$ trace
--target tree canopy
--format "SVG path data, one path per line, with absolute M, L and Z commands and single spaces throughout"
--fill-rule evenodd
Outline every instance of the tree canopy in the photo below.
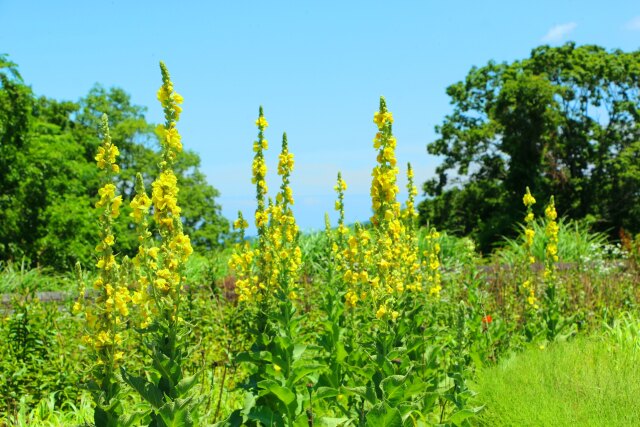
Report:
M 160 157 L 156 149 L 158 141 L 154 125 L 146 121 L 144 107 L 132 104 L 130 97 L 123 89 L 95 86 L 79 102 L 59 101 L 43 97 L 36 97 L 22 79 L 15 65 L 5 55 L 0 57 L 0 261 L 27 259 L 31 264 L 66 269 L 79 259 L 85 265 L 92 265 L 92 250 L 97 238 L 96 220 L 93 210 L 98 184 L 94 157 L 100 142 L 98 129 L 102 113 L 109 115 L 111 135 L 121 154 L 118 160 L 121 168 L 117 184 L 126 201 L 133 196 L 135 173 L 140 172 L 149 186 L 156 174 Z M 200 169 L 200 157 L 192 151 L 185 151 L 177 161 L 176 173 L 180 182 L 179 202 L 183 207 L 184 231 L 191 234 L 195 249 L 205 250 L 218 247 L 229 234 L 229 224 L 221 215 L 221 209 L 216 199 L 220 194 L 207 181 Z M 132 254 L 137 248 L 136 237 L 131 225 L 125 222 L 119 223 L 117 251 Z M 129 208 L 124 206 L 125 218 Z
M 541 46 L 532 50 L 529 58 L 508 63 L 489 62 L 485 67 L 473 67 L 464 80 L 449 86 L 447 91 L 454 109 L 436 129 L 439 138 L 427 145 L 428 153 L 443 157 L 436 171 L 437 177 L 424 183 L 424 192 L 428 197 L 419 207 L 421 221 L 464 234 L 472 234 L 486 251 L 502 236 L 512 234 L 514 223 L 520 222 L 523 210 L 521 199 L 527 185 L 543 202 L 551 195 L 555 195 L 559 212 L 573 218 L 593 218 L 598 229 L 616 232 L 621 228 L 634 232 L 640 232 L 640 51 L 626 53 L 619 50 L 608 51 L 599 46 L 567 44 L 559 47 Z

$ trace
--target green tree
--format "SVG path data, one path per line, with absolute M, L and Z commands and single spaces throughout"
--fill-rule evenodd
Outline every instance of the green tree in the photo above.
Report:
M 436 169 L 437 177 L 425 183 L 424 191 L 430 197 L 420 205 L 420 220 L 462 233 L 472 233 L 485 251 L 503 235 L 511 234 L 522 213 L 520 199 L 527 185 L 542 200 L 555 193 L 560 213 L 575 218 L 594 216 L 602 230 L 624 228 L 640 232 L 640 192 L 638 168 L 633 165 L 639 154 L 640 126 L 640 51 L 627 53 L 617 50 L 609 52 L 598 46 L 577 46 L 572 42 L 560 47 L 541 46 L 533 50 L 529 58 L 508 63 L 490 62 L 482 68 L 473 67 L 465 79 L 447 88 L 454 109 L 435 130 L 440 136 L 427 147 L 429 153 L 443 157 L 443 163 Z
M 24 84 L 14 64 L 0 54 L 0 172 L 0 261 L 15 260 L 25 257 L 33 264 L 65 269 L 80 261 L 85 265 L 93 264 L 93 250 L 97 236 L 93 206 L 98 185 L 94 156 L 100 143 L 98 130 L 102 113 L 108 114 L 113 141 L 119 148 L 121 171 L 117 185 L 126 202 L 133 197 L 135 174 L 141 172 L 149 186 L 156 175 L 160 157 L 157 152 L 158 140 L 154 125 L 146 121 L 144 108 L 133 104 L 128 94 L 120 88 L 105 89 L 97 84 L 79 103 L 35 97 L 29 87 Z M 191 235 L 195 250 L 207 250 L 219 247 L 228 236 L 229 224 L 221 215 L 221 208 L 216 202 L 219 192 L 209 184 L 200 169 L 200 158 L 195 152 L 186 151 L 177 158 L 176 171 L 181 188 L 179 199 L 183 209 L 184 230 Z M 132 255 L 137 249 L 138 242 L 132 225 L 127 221 L 129 208 L 125 202 L 123 221 L 117 223 L 118 251 Z
M 25 255 L 24 250 L 25 245 L 29 243 L 24 237 L 22 231 L 27 224 L 20 208 L 24 205 L 26 196 L 22 191 L 21 185 L 22 177 L 21 171 L 26 165 L 27 161 L 24 149 L 27 143 L 32 103 L 32 96 L 31 91 L 23 82 L 15 63 L 11 62 L 6 55 L 0 55 L 0 259 L 18 259 Z
M 30 258 L 39 264 L 60 269 L 72 266 L 76 261 L 80 261 L 85 265 L 93 265 L 93 249 L 97 229 L 93 209 L 93 196 L 86 190 L 94 185 L 97 178 L 96 167 L 86 161 L 83 147 L 74 139 L 72 131 L 76 124 L 71 117 L 79 108 L 78 104 L 66 101 L 60 102 L 42 97 L 34 102 L 28 148 L 28 163 L 24 171 L 23 187 L 28 195 L 21 212 L 28 212 L 32 226 L 33 242 L 27 246 L 26 250 Z

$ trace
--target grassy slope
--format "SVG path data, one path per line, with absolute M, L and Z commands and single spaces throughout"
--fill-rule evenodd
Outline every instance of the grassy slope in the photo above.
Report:
M 554 344 L 544 349 L 532 348 L 521 354 L 505 360 L 497 366 L 485 369 L 480 374 L 477 386 L 478 398 L 488 406 L 481 417 L 481 424 L 492 426 L 619 426 L 640 425 L 640 353 L 634 346 L 614 344 L 614 340 L 589 339 L 583 338 L 571 342 Z

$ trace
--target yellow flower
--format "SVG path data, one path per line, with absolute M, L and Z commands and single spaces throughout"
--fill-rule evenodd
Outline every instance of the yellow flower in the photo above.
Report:
M 523 204 L 527 207 L 529 207 L 536 203 L 536 202 L 535 198 L 531 195 L 529 188 L 527 186 L 525 195 L 523 197 Z
M 554 206 L 553 201 L 546 207 L 545 211 L 545 215 L 547 219 L 552 221 L 556 219 L 557 217 L 557 213 Z
M 256 121 L 256 126 L 263 129 L 267 127 L 268 127 L 268 123 L 264 117 L 265 116 L 260 116 Z
M 382 129 L 386 123 L 393 123 L 393 117 L 392 113 L 388 112 L 375 112 L 374 115 L 374 122 L 379 127 L 377 128 Z
M 241 217 L 237 219 L 236 219 L 233 224 L 233 228 L 237 230 L 243 230 L 247 228 L 248 228 L 248 222 Z
M 165 140 L 168 146 L 179 152 L 182 150 L 181 137 L 176 128 L 172 127 L 165 130 Z
M 118 196 L 112 199 L 112 203 L 111 216 L 114 218 L 118 217 L 120 212 L 119 209 L 123 202 L 122 197 L 121 195 Z
M 73 306 L 72 310 L 74 314 L 78 314 L 82 310 L 82 306 L 80 302 L 78 301 L 76 301 Z
M 525 231 L 525 237 L 527 245 L 530 246 L 533 244 L 533 240 L 535 235 L 535 231 L 533 229 L 529 228 L 528 227 Z

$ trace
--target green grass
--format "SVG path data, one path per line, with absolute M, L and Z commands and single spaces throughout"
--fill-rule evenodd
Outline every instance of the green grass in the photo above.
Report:
M 606 332 L 603 338 L 584 338 L 569 342 L 552 344 L 543 349 L 533 347 L 523 353 L 504 360 L 496 366 L 480 371 L 476 389 L 478 393 L 477 398 L 487 406 L 480 418 L 480 425 L 493 426 L 619 426 L 640 425 L 640 371 L 638 367 L 640 356 L 637 346 L 627 344 L 623 335 Z
M 66 274 L 55 274 L 52 270 L 37 268 L 31 269 L 25 261 L 18 263 L 0 263 L 0 293 L 23 293 L 28 290 L 36 292 L 45 291 L 69 291 L 74 292 L 77 288 L 77 282 L 72 271 Z
M 66 401 L 60 405 L 56 403 L 55 392 L 41 400 L 38 404 L 32 407 L 22 400 L 15 414 L 4 416 L 0 414 L 0 426 L 31 427 L 85 426 L 93 417 L 93 412 L 91 400 L 89 396 L 83 395 L 78 402 Z

